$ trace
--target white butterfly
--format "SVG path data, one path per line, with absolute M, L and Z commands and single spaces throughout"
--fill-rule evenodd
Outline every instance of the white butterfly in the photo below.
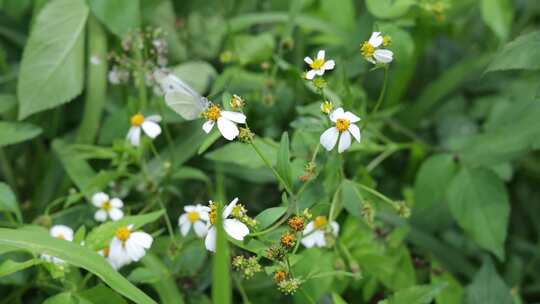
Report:
M 193 120 L 199 118 L 201 114 L 212 104 L 207 98 L 202 96 L 187 84 L 172 73 L 166 73 L 162 71 L 157 71 L 153 74 L 156 80 L 161 87 L 165 95 L 166 104 L 174 111 L 187 120 Z

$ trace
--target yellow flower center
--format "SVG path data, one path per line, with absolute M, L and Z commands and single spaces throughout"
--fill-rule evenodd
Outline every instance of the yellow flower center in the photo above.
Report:
M 188 220 L 192 223 L 194 223 L 200 219 L 200 215 L 199 213 L 195 211 L 190 211 L 192 212 L 188 212 L 187 215 Z
M 123 227 L 118 228 L 115 233 L 117 239 L 118 239 L 123 242 L 127 241 L 131 233 L 129 228 L 127 226 L 123 226 Z
M 319 70 L 325 63 L 325 60 L 323 59 L 315 59 L 310 65 L 311 68 L 315 70 Z
M 137 127 L 141 125 L 144 121 L 144 116 L 142 114 L 138 113 L 134 115 L 133 115 L 130 120 L 132 126 Z
M 104 202 L 101 208 L 106 211 L 110 211 L 112 207 L 110 201 L 105 201 L 107 202 Z
M 208 108 L 208 110 L 204 113 L 203 114 L 204 117 L 209 120 L 217 121 L 217 120 L 220 116 L 220 111 L 221 111 L 219 107 L 215 105 L 212 105 L 212 106 Z
M 56 237 L 56 238 L 61 240 L 65 240 L 65 236 L 62 234 L 58 234 Z
M 343 132 L 349 129 L 350 121 L 346 119 L 340 118 L 336 120 L 336 128 L 337 128 L 339 132 Z
M 375 47 L 367 41 L 366 41 L 362 44 L 361 49 L 361 54 L 366 58 L 371 58 L 373 55 L 375 51 Z
M 314 221 L 314 227 L 317 229 L 319 229 L 327 225 L 327 220 L 325 216 L 317 216 Z
M 386 35 L 383 37 L 383 41 L 382 45 L 385 47 L 389 46 L 390 45 L 392 41 L 390 36 Z

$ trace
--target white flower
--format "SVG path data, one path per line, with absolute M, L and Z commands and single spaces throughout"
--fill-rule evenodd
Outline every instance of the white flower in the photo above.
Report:
M 115 221 L 121 219 L 124 215 L 121 209 L 123 206 L 123 202 L 118 198 L 114 198 L 110 199 L 108 195 L 102 192 L 98 192 L 93 195 L 91 200 L 93 205 L 99 209 L 94 216 L 95 220 L 102 222 L 106 221 L 108 217 Z
M 347 149 L 348 149 L 351 144 L 351 134 L 359 143 L 361 139 L 360 130 L 358 126 L 353 123 L 360 121 L 360 118 L 350 112 L 344 112 L 343 108 L 338 108 L 329 115 L 330 120 L 335 123 L 335 127 L 332 127 L 323 132 L 320 138 L 320 142 L 323 147 L 329 151 L 334 148 L 339 138 L 338 152 L 341 153 Z
M 139 146 L 140 142 L 141 132 L 141 128 L 147 136 L 153 139 L 157 137 L 161 132 L 161 128 L 158 123 L 161 121 L 161 116 L 157 115 L 152 115 L 145 118 L 141 113 L 137 113 L 131 117 L 130 121 L 132 126 L 128 131 L 127 138 L 133 146 Z
M 151 247 L 153 239 L 149 234 L 140 231 L 132 232 L 133 225 L 129 225 L 118 228 L 115 233 L 115 236 L 112 240 L 109 247 L 110 248 L 108 258 L 110 263 L 117 269 L 133 261 L 139 261 L 145 254 L 147 249 Z
M 332 70 L 335 66 L 334 60 L 325 61 L 325 50 L 319 50 L 317 54 L 317 58 L 313 60 L 309 57 L 305 57 L 304 60 L 309 65 L 311 69 L 306 74 L 306 78 L 309 80 L 314 79 L 315 75 L 322 76 L 326 70 Z
M 130 257 L 127 255 L 119 255 L 114 258 L 116 259 L 112 259 L 110 256 L 110 249 L 111 248 L 107 247 L 100 250 L 99 249 L 98 254 L 104 257 L 111 266 L 113 269 L 117 270 L 123 266 L 128 264 L 132 261 Z
M 387 46 L 390 42 L 390 38 L 387 36 L 383 37 L 380 32 L 373 32 L 369 40 L 364 42 L 361 47 L 361 52 L 365 59 L 374 64 L 386 64 L 390 63 L 393 59 L 393 52 L 389 50 L 380 48 L 382 44 L 382 46 Z
M 326 238 L 325 233 L 330 232 L 336 237 L 339 231 L 339 225 L 334 221 L 328 223 L 326 216 L 319 216 L 314 219 L 316 220 L 309 222 L 303 232 L 304 237 L 302 238 L 301 242 L 304 246 L 308 248 L 315 247 L 326 247 Z
M 218 128 L 223 137 L 229 140 L 233 140 L 235 138 L 239 135 L 239 130 L 236 123 L 240 123 L 242 124 L 246 122 L 246 116 L 240 112 L 226 111 L 221 110 L 217 105 L 212 105 L 202 114 L 207 120 L 202 127 L 205 132 L 209 134 L 212 129 L 217 121 Z
M 225 231 L 228 235 L 234 239 L 241 241 L 243 240 L 245 236 L 249 234 L 249 228 L 243 223 L 237 219 L 232 219 L 228 218 L 236 207 L 241 207 L 241 205 L 237 206 L 238 198 L 235 198 L 230 204 L 225 207 L 222 214 L 223 222 L 223 226 Z M 217 206 L 211 202 L 210 213 L 209 217 L 211 225 L 208 231 L 207 235 L 205 239 L 205 243 L 206 249 L 210 251 L 215 252 L 216 246 L 216 232 L 215 223 L 217 214 L 216 213 Z
M 197 236 L 204 237 L 208 231 L 207 222 L 209 222 L 209 216 L 210 208 L 199 204 L 195 205 L 189 205 L 184 207 L 185 213 L 180 216 L 178 223 L 180 227 L 181 233 L 184 237 L 187 235 L 191 227 L 193 226 L 193 229 Z
M 52 227 L 51 228 L 49 232 L 52 237 L 63 240 L 72 242 L 74 234 L 73 231 L 70 227 L 63 225 L 56 225 Z M 65 264 L 65 261 L 59 258 L 45 254 L 42 254 L 41 257 L 45 261 L 59 265 Z

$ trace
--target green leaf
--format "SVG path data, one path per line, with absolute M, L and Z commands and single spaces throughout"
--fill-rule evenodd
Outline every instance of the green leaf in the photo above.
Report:
M 221 133 L 217 130 L 213 130 L 209 135 L 205 137 L 204 141 L 200 146 L 197 153 L 199 155 L 203 153 L 214 143 L 221 137 Z
M 508 0 L 499 0 L 495 1 L 489 0 L 481 0 L 481 7 L 482 17 L 485 23 L 490 27 L 500 40 L 505 41 L 508 37 L 510 33 L 512 22 L 513 17 L 514 13 L 512 1 Z
M 117 272 L 113 270 L 106 260 L 95 252 L 86 247 L 80 245 L 50 237 L 47 233 L 37 231 L 6 229 L 0 228 L 0 245 L 4 245 L 16 247 L 29 251 L 35 254 L 46 254 L 54 256 L 64 260 L 69 264 L 85 269 L 95 275 L 117 292 L 137 303 L 156 303 L 150 298 L 134 286 Z
M 87 195 L 94 190 L 90 186 L 96 174 L 90 165 L 80 157 L 78 152 L 74 151 L 73 146 L 67 145 L 62 139 L 55 139 L 52 144 L 53 150 L 60 160 L 64 169 L 75 184 L 79 188 L 81 192 Z
M 393 295 L 391 299 L 389 299 L 389 304 L 405 304 L 403 303 L 412 304 L 427 304 L 431 303 L 434 299 L 446 286 L 446 284 L 435 284 L 431 285 L 421 285 L 413 286 L 403 290 L 398 291 L 397 293 Z
M 0 277 L 6 276 L 16 272 L 30 267 L 38 264 L 42 262 L 42 260 L 38 259 L 32 259 L 22 262 L 18 262 L 11 260 L 6 260 L 2 263 L 0 265 Z
M 83 298 L 82 299 L 74 295 L 70 292 L 63 292 L 50 297 L 46 299 L 43 303 L 44 304 L 90 304 L 92 303 Z
M 465 304 L 491 303 L 504 304 L 512 304 L 512 297 L 509 289 L 497 272 L 490 259 L 486 258 L 480 270 L 479 270 L 475 276 L 473 282 L 467 287 L 465 299 Z
M 232 296 L 230 270 L 230 256 L 229 247 L 226 234 L 223 225 L 223 220 L 221 216 L 217 216 L 217 221 L 215 225 L 216 229 L 216 251 L 213 258 L 212 275 L 212 282 L 219 282 L 219 284 L 212 284 L 212 298 L 214 303 L 227 304 L 231 304 Z M 223 207 L 220 203 L 216 214 L 222 214 L 222 209 Z
M 390 19 L 399 17 L 407 13 L 411 7 L 416 2 L 413 0 L 366 0 L 366 5 L 370 13 L 374 15 L 375 17 L 385 19 Z
M 230 163 L 247 168 L 259 168 L 264 167 L 264 162 L 259 157 L 250 145 L 238 142 L 234 142 L 228 144 L 205 155 L 205 158 L 218 162 Z M 258 138 L 254 140 L 256 144 L 271 164 L 275 164 L 277 157 L 277 149 L 273 144 L 269 144 L 267 140 L 262 140 Z
M 15 213 L 19 222 L 22 222 L 22 217 L 17 200 L 15 195 L 11 189 L 8 185 L 2 182 L 0 182 L 0 211 L 6 211 Z
M 361 218 L 363 205 L 362 202 L 363 200 L 354 182 L 350 181 L 351 180 L 344 179 L 341 184 L 341 198 L 343 206 L 350 214 L 358 218 Z
M 347 304 L 347 303 L 343 298 L 342 299 L 340 295 L 336 293 L 332 293 L 332 298 L 333 304 Z
M 439 283 L 447 284 L 447 287 L 442 290 L 436 297 L 436 304 L 463 304 L 464 290 L 460 283 L 454 277 L 450 272 L 442 270 L 440 265 L 436 261 L 432 261 L 432 269 L 438 269 L 442 271 L 442 274 L 435 271 L 431 271 L 431 283 L 434 284 L 441 284 Z
M 336 0 L 332 1 L 324 1 L 320 2 L 320 11 L 326 21 L 327 19 L 331 24 L 336 26 L 343 30 L 348 32 L 352 32 L 356 24 L 355 17 L 355 10 L 354 1 L 350 0 Z
M 93 287 L 80 292 L 79 295 L 83 298 L 95 304 L 103 303 L 112 304 L 128 304 L 122 297 L 106 286 L 101 283 Z
M 88 235 L 86 242 L 86 246 L 94 250 L 98 250 L 108 246 L 107 245 L 114 236 L 116 230 L 120 227 L 129 225 L 133 225 L 134 229 L 138 229 L 143 226 L 147 224 L 156 220 L 164 214 L 163 210 L 162 210 L 142 215 L 131 216 L 127 216 L 117 221 L 105 223 L 93 229 Z
M 266 209 L 260 213 L 255 217 L 255 219 L 257 223 L 257 228 L 260 230 L 264 229 L 268 227 L 279 219 L 286 212 L 287 208 L 288 207 L 272 207 L 274 208 L 270 208 Z
M 497 53 L 487 68 L 486 72 L 518 69 L 533 70 L 540 69 L 540 52 L 536 51 L 540 48 L 540 31 L 535 31 L 520 36 L 503 47 L 501 51 Z
M 27 44 L 24 49 L 19 76 L 17 91 L 19 102 L 19 120 L 32 114 L 55 107 L 69 101 L 78 95 L 83 88 L 84 70 L 84 29 L 89 11 L 84 0 L 55 0 L 48 3 L 39 14 L 33 27 Z
M 169 268 L 157 257 L 151 254 L 147 254 L 142 260 L 142 262 L 146 268 L 151 270 L 160 275 L 160 281 L 151 284 L 158 294 L 160 298 L 160 303 L 167 304 L 185 304 L 181 293 L 180 292 L 174 277 L 172 275 Z
M 482 247 L 494 253 L 499 259 L 504 260 L 504 243 L 506 238 L 509 214 L 509 209 L 508 195 L 503 181 L 494 173 L 488 169 L 478 168 L 468 168 L 464 167 L 460 171 L 454 178 L 449 186 L 447 197 L 452 215 L 459 225 L 468 234 Z
M 160 274 L 146 267 L 136 267 L 128 276 L 128 280 L 129 280 L 134 283 L 155 283 L 159 281 L 160 279 Z
M 293 187 L 292 173 L 290 159 L 289 144 L 289 140 L 288 133 L 284 132 L 282 135 L 277 157 L 277 172 L 283 179 L 289 188 L 292 189 Z
M 96 17 L 113 33 L 120 37 L 132 30 L 138 28 L 140 25 L 140 5 L 139 0 L 88 0 L 90 8 Z
M 186 62 L 173 68 L 172 70 L 174 74 L 183 80 L 193 88 L 193 89 L 203 95 L 208 89 L 213 79 L 217 76 L 217 72 L 215 68 L 209 63 L 205 61 L 192 61 L 190 62 Z
M 17 100 L 15 95 L 9 94 L 0 94 L 0 114 L 2 114 L 13 109 L 14 109 L 17 104 Z
M 27 123 L 12 122 L 0 121 L 0 147 L 6 146 L 29 140 L 41 134 L 42 129 L 38 127 L 31 124 Z
M 269 60 L 272 56 L 274 51 L 275 43 L 273 35 L 269 33 L 266 33 L 258 35 L 238 35 L 234 36 L 233 44 L 234 46 L 234 52 L 238 59 L 240 63 L 244 65 L 246 64 L 260 62 L 265 60 Z

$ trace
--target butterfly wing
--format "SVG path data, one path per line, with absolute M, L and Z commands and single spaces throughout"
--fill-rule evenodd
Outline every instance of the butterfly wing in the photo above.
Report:
M 192 120 L 198 118 L 205 109 L 206 107 L 206 99 L 196 92 L 188 85 L 173 74 L 166 74 L 162 72 L 156 72 L 155 77 L 157 81 L 160 85 L 165 95 L 166 104 L 174 111 L 187 120 Z

